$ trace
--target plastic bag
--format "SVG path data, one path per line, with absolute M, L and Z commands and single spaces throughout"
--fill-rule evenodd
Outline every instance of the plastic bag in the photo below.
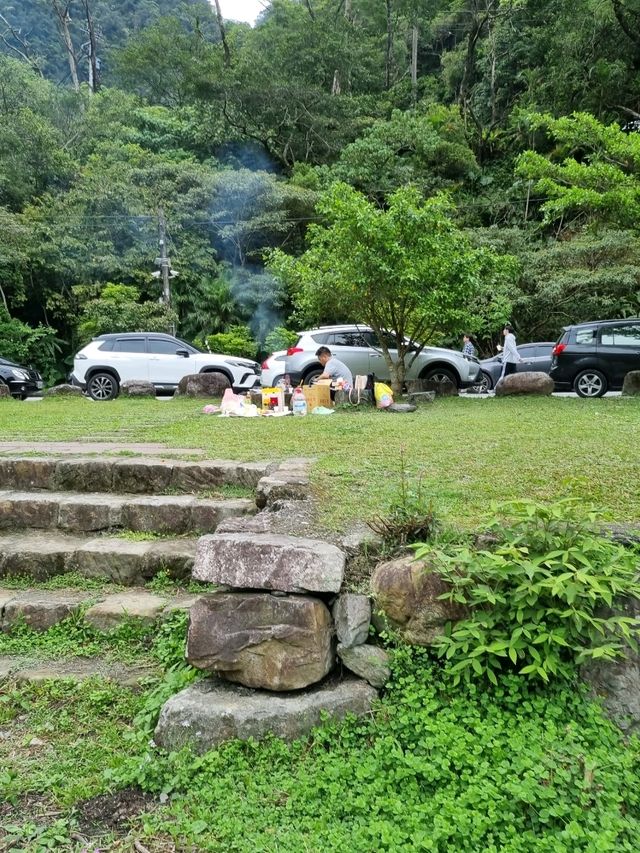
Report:
M 385 408 L 391 405 L 393 401 L 392 389 L 386 384 L 379 382 L 374 382 L 374 393 L 376 404 L 378 408 Z

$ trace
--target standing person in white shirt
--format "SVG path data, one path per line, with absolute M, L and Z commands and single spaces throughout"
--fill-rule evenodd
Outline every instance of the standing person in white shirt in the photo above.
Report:
M 516 372 L 516 364 L 522 362 L 522 359 L 517 351 L 516 340 L 513 328 L 510 324 L 505 324 L 503 331 L 504 338 L 503 357 L 503 363 L 501 379 L 508 375 Z

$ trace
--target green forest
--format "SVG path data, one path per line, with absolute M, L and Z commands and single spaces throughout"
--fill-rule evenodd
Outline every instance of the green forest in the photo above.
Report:
M 465 329 L 477 335 L 482 353 L 491 351 L 505 319 L 514 322 L 519 340 L 555 340 L 563 323 L 640 314 L 640 0 L 271 0 L 253 26 L 225 21 L 215 0 L 0 0 L 0 335 L 3 356 L 33 363 L 53 382 L 67 374 L 74 351 L 96 333 L 176 326 L 178 336 L 255 356 L 275 348 L 303 323 L 359 320 L 328 300 L 302 298 L 284 271 L 307 249 L 310 234 L 335 220 L 336 211 L 355 198 L 354 216 L 372 206 L 386 211 L 392 198 L 435 204 L 440 216 L 472 248 L 501 261 L 501 274 L 477 274 L 466 304 L 446 311 L 429 334 L 434 343 L 452 344 Z M 156 271 L 161 221 L 173 270 L 171 305 L 165 304 Z

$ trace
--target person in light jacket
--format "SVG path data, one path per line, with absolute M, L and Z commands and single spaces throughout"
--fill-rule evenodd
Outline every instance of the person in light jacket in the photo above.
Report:
M 508 375 L 516 372 L 516 364 L 523 361 L 517 350 L 516 340 L 513 328 L 510 324 L 505 324 L 503 331 L 504 339 L 504 344 L 502 352 L 502 358 L 503 362 L 501 379 Z

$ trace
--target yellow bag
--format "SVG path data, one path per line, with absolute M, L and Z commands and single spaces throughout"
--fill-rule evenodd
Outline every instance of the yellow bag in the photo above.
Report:
M 393 403 L 393 393 L 391 388 L 386 384 L 379 382 L 374 382 L 374 394 L 377 408 L 385 408 L 389 406 Z

